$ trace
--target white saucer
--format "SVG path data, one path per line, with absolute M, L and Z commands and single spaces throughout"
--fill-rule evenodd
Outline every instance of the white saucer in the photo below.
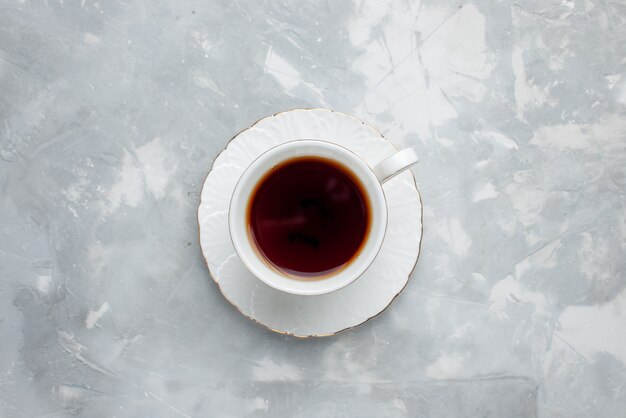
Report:
M 397 149 L 373 128 L 352 116 L 324 109 L 299 109 L 280 113 L 264 118 L 234 137 L 216 159 L 203 185 L 198 215 L 201 247 L 212 277 L 226 299 L 246 317 L 274 331 L 300 337 L 332 335 L 363 323 L 382 312 L 404 288 L 417 261 L 422 234 L 422 205 L 413 174 L 408 170 L 386 183 L 384 189 L 389 211 L 388 229 L 382 248 L 370 268 L 352 284 L 336 292 L 317 296 L 300 296 L 280 292 L 263 283 L 245 268 L 235 251 L 228 230 L 228 210 L 231 196 L 239 178 L 247 166 L 266 150 L 285 142 L 298 139 L 319 139 L 335 142 L 351 150 L 373 166 Z

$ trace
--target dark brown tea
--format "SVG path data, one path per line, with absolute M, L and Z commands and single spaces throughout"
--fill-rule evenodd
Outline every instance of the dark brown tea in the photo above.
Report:
M 299 157 L 284 162 L 274 168 L 261 179 L 253 192 L 248 208 L 248 222 L 251 235 L 259 250 L 272 265 L 289 275 L 304 279 L 316 279 L 346 266 L 357 255 L 366 239 L 371 218 L 368 198 L 361 183 L 352 172 L 331 160 L 321 157 Z

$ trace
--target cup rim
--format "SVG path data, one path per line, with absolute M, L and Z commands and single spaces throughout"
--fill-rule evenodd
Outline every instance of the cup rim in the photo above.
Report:
M 228 227 L 230 239 L 237 255 L 244 265 L 255 277 L 271 287 L 283 292 L 297 295 L 310 296 L 321 295 L 334 292 L 343 288 L 354 282 L 366 272 L 377 257 L 382 247 L 388 226 L 388 208 L 386 196 L 382 185 L 376 176 L 371 166 L 361 157 L 348 148 L 336 143 L 326 140 L 301 138 L 279 144 L 268 149 L 255 158 L 244 170 L 237 182 L 230 197 L 228 213 Z M 326 286 L 315 289 L 298 289 L 283 285 L 263 275 L 248 259 L 249 252 L 241 247 L 241 243 L 233 231 L 236 220 L 233 205 L 237 196 L 241 201 L 242 196 L 238 196 L 241 192 L 242 185 L 251 171 L 254 166 L 279 148 L 293 147 L 298 143 L 306 143 L 339 149 L 353 160 L 367 172 L 376 185 L 376 195 L 382 199 L 382 213 L 377 216 L 382 217 L 380 221 L 381 227 L 377 237 L 376 247 L 353 275 L 345 279 Z M 297 283 L 321 283 L 331 280 L 341 274 L 343 270 L 326 278 L 309 281 L 302 281 L 285 275 L 281 277 Z M 263 256 L 251 241 L 247 233 L 246 238 L 255 255 L 265 266 L 269 270 L 273 270 L 268 260 L 262 260 Z M 363 185 L 371 200 L 375 199 L 371 187 Z M 280 270 L 274 268 L 275 274 L 280 275 Z M 246 201 L 246 211 L 249 202 Z M 354 259 L 351 263 L 358 261 Z

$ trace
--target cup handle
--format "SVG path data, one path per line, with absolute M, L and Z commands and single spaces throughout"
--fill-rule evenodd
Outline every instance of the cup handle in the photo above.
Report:
M 397 152 L 383 160 L 374 167 L 373 170 L 380 183 L 383 184 L 390 179 L 417 163 L 419 159 L 414 149 L 410 147 Z

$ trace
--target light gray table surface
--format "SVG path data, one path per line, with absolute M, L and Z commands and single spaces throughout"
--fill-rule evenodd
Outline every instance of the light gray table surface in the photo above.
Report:
M 244 1 L 0 0 L 0 417 L 230 417 L 624 417 L 626 407 L 626 2 L 602 0 L 552 1 Z M 225 301 L 210 278 L 199 248 L 196 215 L 201 184 L 214 158 L 233 135 L 267 114 L 299 107 L 322 107 L 350 113 L 372 124 L 399 146 L 415 145 L 422 161 L 414 170 L 424 201 L 424 232 L 421 257 L 408 285 L 388 310 L 366 324 L 333 337 L 303 340 L 275 334 L 247 320 Z

